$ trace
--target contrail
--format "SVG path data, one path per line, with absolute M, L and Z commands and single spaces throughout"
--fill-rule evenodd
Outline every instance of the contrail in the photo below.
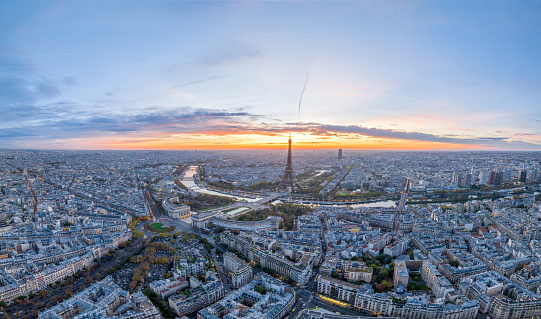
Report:
M 103 56 L 120 57 L 133 58 L 151 60 L 150 58 L 142 56 L 127 55 L 121 54 L 96 53 L 86 53 L 83 52 L 79 53 L 54 53 L 48 54 L 30 55 L 30 56 L 34 57 L 38 57 L 59 56 Z
M 240 37 L 237 39 L 244 39 L 261 37 L 278 36 L 311 36 L 322 37 L 326 37 L 327 35 L 322 34 L 302 33 L 276 33 L 272 34 L 268 34 L 252 35 Z
M 300 121 L 300 115 L 301 105 L 304 93 L 306 89 L 309 82 L 308 73 L 308 71 L 306 71 L 306 79 L 301 93 L 299 102 L 298 107 L 298 121 Z

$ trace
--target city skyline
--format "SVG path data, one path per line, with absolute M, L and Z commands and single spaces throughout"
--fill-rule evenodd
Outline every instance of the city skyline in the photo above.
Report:
M 541 29 L 541 6 L 535 3 L 509 2 L 488 2 L 458 3 L 423 1 L 401 2 L 261 2 L 105 1 L 71 2 L 5 1 L 0 6 L 1 27 L 0 37 L 0 148 L 79 149 L 284 149 L 291 132 L 295 149 L 469 150 L 541 150 L 540 72 L 539 43 L 534 40 Z

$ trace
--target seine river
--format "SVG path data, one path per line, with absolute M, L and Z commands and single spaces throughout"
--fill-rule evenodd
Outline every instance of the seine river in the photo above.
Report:
M 196 174 L 197 166 L 191 166 L 184 174 L 181 181 L 187 188 L 196 192 L 201 193 L 212 195 L 234 198 L 240 201 L 255 202 L 261 198 L 250 198 L 237 196 L 219 192 L 199 187 L 194 181 L 193 176 Z M 355 207 L 395 207 L 396 205 L 395 201 L 391 200 L 387 200 L 385 201 L 379 201 L 367 203 L 354 204 L 348 206 Z M 275 201 L 272 203 L 277 203 L 281 201 Z M 338 205 L 330 205 L 333 206 L 340 206 Z
M 191 166 L 185 173 L 182 178 L 181 182 L 189 189 L 199 193 L 234 198 L 240 201 L 255 202 L 261 198 L 251 198 L 236 196 L 218 192 L 204 188 L 199 187 L 194 181 L 193 176 L 196 174 L 197 166 Z

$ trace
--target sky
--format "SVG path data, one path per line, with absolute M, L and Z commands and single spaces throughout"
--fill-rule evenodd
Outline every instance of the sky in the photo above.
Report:
M 0 2 L 0 148 L 71 149 L 283 149 L 291 133 L 295 147 L 309 149 L 463 150 L 541 150 L 541 2 L 535 1 L 232 1 L 51 1 L 4 0 Z

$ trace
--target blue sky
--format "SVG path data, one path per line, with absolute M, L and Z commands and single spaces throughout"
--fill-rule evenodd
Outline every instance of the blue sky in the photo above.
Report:
M 156 149 L 274 147 L 291 132 L 304 147 L 336 147 L 339 143 L 348 148 L 540 150 L 541 140 L 541 5 L 533 1 L 314 1 L 203 1 L 5 1 L 0 5 L 0 148 L 78 148 L 101 149 L 111 148 Z M 298 108 L 301 91 L 307 81 L 300 112 Z

